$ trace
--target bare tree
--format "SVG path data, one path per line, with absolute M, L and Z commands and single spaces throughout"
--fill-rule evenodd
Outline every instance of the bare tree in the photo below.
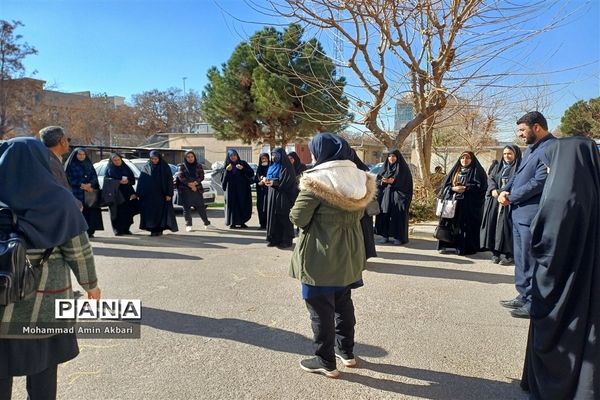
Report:
M 497 0 L 368 0 L 269 0 L 271 6 L 277 14 L 301 21 L 322 31 L 331 32 L 349 45 L 350 57 L 340 62 L 354 73 L 360 85 L 355 96 L 356 113 L 363 116 L 362 122 L 387 148 L 397 148 L 414 132 L 420 173 L 428 184 L 435 114 L 447 106 L 449 98 L 460 95 L 464 89 L 477 96 L 491 88 L 507 90 L 519 86 L 519 76 L 512 73 L 519 69 L 524 72 L 522 64 L 508 62 L 533 38 L 562 22 L 576 10 L 569 1 L 561 2 L 556 0 L 520 2 Z M 414 117 L 396 131 L 390 133 L 381 126 L 382 114 L 392 101 L 408 93 L 412 97 Z M 558 16 L 537 27 L 540 10 L 553 10 Z
M 11 22 L 4 20 L 0 20 L 0 140 L 16 126 L 22 123 L 20 109 L 25 102 L 23 85 L 15 84 L 15 80 L 24 76 L 25 68 L 22 63 L 23 59 L 30 55 L 37 54 L 37 50 L 26 43 L 21 41 L 23 35 L 15 34 L 15 30 L 24 24 L 18 21 Z

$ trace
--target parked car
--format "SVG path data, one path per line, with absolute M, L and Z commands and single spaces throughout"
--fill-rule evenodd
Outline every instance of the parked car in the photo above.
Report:
M 378 175 L 381 171 L 383 167 L 384 163 L 382 162 L 371 166 L 369 172 L 375 175 Z M 413 177 L 413 178 L 419 176 L 418 172 L 418 168 L 413 164 L 412 163 L 408 163 L 409 168 Z
M 210 176 L 205 175 L 205 179 L 202 181 L 203 191 L 203 196 L 205 203 L 210 203 L 215 202 L 217 193 L 211 185 Z M 137 180 L 141 174 L 141 170 L 147 162 L 147 159 L 123 159 L 126 165 L 130 167 L 136 179 L 135 189 L 137 185 Z M 95 163 L 94 167 L 98 175 L 100 189 L 103 185 L 104 175 L 108 166 L 108 159 L 104 159 Z M 174 164 L 169 164 L 173 176 L 177 172 L 177 168 Z M 177 190 L 173 196 L 177 196 Z

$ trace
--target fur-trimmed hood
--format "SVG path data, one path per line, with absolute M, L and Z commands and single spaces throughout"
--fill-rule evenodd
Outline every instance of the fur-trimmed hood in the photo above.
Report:
M 323 163 L 311 169 L 304 172 L 300 180 L 300 189 L 310 192 L 315 196 L 335 207 L 348 211 L 355 211 L 366 208 L 367 204 L 374 198 L 376 189 L 375 176 L 371 174 L 358 169 L 352 161 L 346 160 L 337 160 Z

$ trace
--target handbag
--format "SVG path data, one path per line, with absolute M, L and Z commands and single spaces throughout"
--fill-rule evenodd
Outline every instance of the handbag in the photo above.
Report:
M 454 241 L 454 236 L 452 226 L 447 224 L 442 224 L 441 221 L 435 229 L 434 234 L 433 236 L 440 241 L 446 242 L 450 242 L 450 243 Z
M 436 216 L 443 218 L 452 219 L 455 215 L 457 203 L 457 200 L 454 193 L 451 198 L 447 198 L 448 188 L 444 190 L 441 199 L 437 199 L 436 212 Z
M 17 228 L 17 218 L 13 211 L 7 207 L 0 207 L 0 214 L 4 213 L 3 217 L 8 217 L 9 221 L 5 218 L 0 221 L 0 306 L 6 306 L 10 304 L 18 302 L 27 298 L 35 292 L 36 286 L 35 271 L 26 254 L 27 248 L 25 239 L 23 235 Z M 48 259 L 54 248 L 51 248 L 46 250 L 36 267 L 40 268 Z
M 100 197 L 100 191 L 97 189 L 95 189 L 90 192 L 86 191 L 84 191 L 84 203 L 86 207 L 91 208 L 95 207 L 98 205 L 98 201 Z

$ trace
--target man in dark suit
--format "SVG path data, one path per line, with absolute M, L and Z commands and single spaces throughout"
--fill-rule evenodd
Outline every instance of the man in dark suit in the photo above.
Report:
M 530 252 L 531 240 L 530 225 L 538 210 L 540 199 L 547 176 L 547 168 L 542 161 L 544 157 L 544 150 L 547 144 L 556 138 L 549 132 L 546 119 L 540 112 L 534 111 L 526 114 L 517 121 L 517 127 L 518 135 L 526 141 L 528 147 L 524 154 L 522 163 L 504 191 L 498 197 L 498 201 L 504 205 L 511 205 L 513 226 L 515 273 L 515 284 L 518 294 L 515 299 L 499 301 L 501 305 L 511 309 L 512 317 L 529 318 L 530 300 L 529 288 L 530 289 L 534 263 Z

